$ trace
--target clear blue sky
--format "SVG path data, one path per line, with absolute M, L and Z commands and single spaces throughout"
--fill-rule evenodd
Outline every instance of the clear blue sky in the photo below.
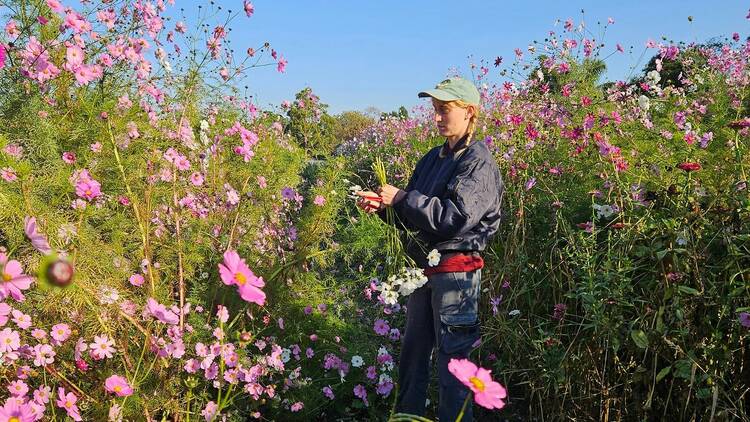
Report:
M 662 34 L 675 41 L 702 42 L 714 37 L 727 37 L 738 31 L 743 39 L 748 35 L 750 24 L 746 17 L 750 3 L 732 0 L 697 1 L 693 0 L 597 1 L 508 0 L 504 1 L 344 0 L 317 1 L 307 0 L 254 0 L 255 13 L 249 20 L 244 16 L 233 24 L 231 37 L 234 48 L 239 51 L 267 40 L 290 61 L 285 74 L 277 73 L 275 67 L 252 69 L 247 82 L 260 107 L 277 104 L 309 85 L 335 113 L 346 110 L 362 110 L 371 105 L 386 112 L 404 105 L 408 108 L 418 103 L 415 93 L 442 80 L 453 66 L 468 73 L 469 57 L 491 59 L 501 55 L 507 63 L 512 61 L 514 47 L 525 49 L 532 40 L 543 40 L 549 30 L 562 31 L 561 23 L 554 27 L 556 19 L 573 18 L 578 25 L 584 8 L 587 26 L 598 35 L 595 23 L 613 16 L 615 23 L 607 31 L 604 41 L 611 50 L 618 41 L 626 48 L 626 53 L 611 57 L 607 62 L 609 79 L 625 79 L 634 64 L 639 71 L 645 62 L 637 63 L 645 42 L 649 38 L 659 41 Z M 216 0 L 224 7 L 239 8 L 242 0 Z M 635 46 L 633 55 L 626 54 L 629 45 Z M 189 9 L 193 7 L 178 1 L 178 5 Z

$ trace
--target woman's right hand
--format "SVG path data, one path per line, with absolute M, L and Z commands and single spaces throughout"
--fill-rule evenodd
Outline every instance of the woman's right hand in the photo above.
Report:
M 374 213 L 382 209 L 383 205 L 382 198 L 377 193 L 370 191 L 359 191 L 355 193 L 360 197 L 357 202 L 357 206 L 367 213 L 370 214 Z

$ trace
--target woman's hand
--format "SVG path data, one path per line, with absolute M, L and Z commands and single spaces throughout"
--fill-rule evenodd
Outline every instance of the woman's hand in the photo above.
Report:
M 378 192 L 382 199 L 384 206 L 392 206 L 402 200 L 406 196 L 407 192 L 396 187 L 388 184 L 387 184 L 378 188 Z
M 367 213 L 370 214 L 379 211 L 383 206 L 383 200 L 377 193 L 370 191 L 359 191 L 355 193 L 360 196 L 359 200 L 357 202 L 357 206 Z

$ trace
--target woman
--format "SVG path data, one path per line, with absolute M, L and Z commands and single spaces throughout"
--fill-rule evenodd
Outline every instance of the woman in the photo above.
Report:
M 399 390 L 397 411 L 419 415 L 424 413 L 430 374 L 430 359 L 433 347 L 437 347 L 437 361 L 439 380 L 438 416 L 440 421 L 455 421 L 469 391 L 447 369 L 451 358 L 466 358 L 479 338 L 478 301 L 483 261 L 481 254 L 499 227 L 503 187 L 497 164 L 485 143 L 472 139 L 479 113 L 480 94 L 471 82 L 460 77 L 441 81 L 434 89 L 418 93 L 419 97 L 431 97 L 438 131 L 447 141 L 441 146 L 435 147 L 419 160 L 405 190 L 389 185 L 379 187 L 378 192 L 360 192 L 359 206 L 368 212 L 379 212 L 382 217 L 385 207 L 393 207 L 404 228 L 416 231 L 416 239 L 407 243 L 407 253 L 426 272 L 428 282 L 410 295 L 407 305 L 407 320 L 399 366 Z M 426 253 L 436 248 L 442 256 L 437 266 L 429 267 Z M 463 420 L 472 420 L 472 406 L 468 406 Z

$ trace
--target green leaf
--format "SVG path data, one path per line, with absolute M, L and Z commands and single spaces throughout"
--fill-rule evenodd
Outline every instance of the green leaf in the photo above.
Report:
M 635 330 L 631 331 L 631 337 L 635 343 L 639 348 L 647 348 L 649 343 L 648 338 L 646 334 L 643 330 Z
M 697 296 L 701 295 L 699 294 L 701 293 L 697 290 L 693 288 L 686 286 L 679 286 L 678 289 L 680 292 Z
M 656 382 L 659 382 L 670 373 L 672 368 L 671 366 L 672 365 L 668 366 L 659 371 L 659 372 L 656 376 Z

